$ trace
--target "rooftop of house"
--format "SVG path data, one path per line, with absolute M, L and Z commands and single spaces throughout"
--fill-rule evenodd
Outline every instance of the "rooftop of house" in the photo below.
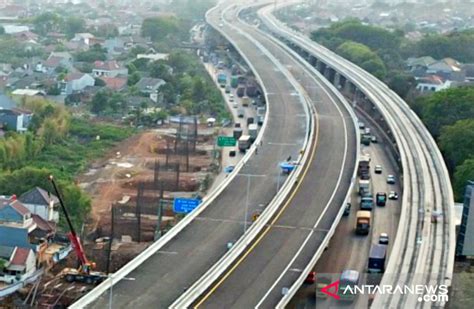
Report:
M 19 201 L 26 204 L 45 205 L 49 205 L 49 202 L 52 200 L 55 204 L 59 203 L 59 199 L 55 195 L 51 194 L 47 191 L 39 187 L 36 187 L 24 193 L 19 197 Z
M 419 83 L 422 83 L 434 85 L 442 85 L 444 84 L 444 80 L 439 76 L 435 75 L 428 75 L 424 77 L 419 79 Z
M 36 214 L 32 214 L 32 218 L 34 222 L 35 224 L 36 222 L 36 228 L 46 233 L 50 233 L 56 230 L 54 224 L 43 219 L 43 218 Z
M 152 87 L 160 86 L 165 84 L 166 83 L 164 80 L 156 78 L 144 77 L 143 77 L 137 82 L 136 86 L 140 89 L 146 89 Z
M 16 107 L 16 103 L 7 96 L 5 94 L 1 93 L 0 94 L 0 109 L 11 109 L 15 107 Z
M 95 61 L 94 64 L 94 69 L 101 70 L 105 70 L 109 71 L 116 70 L 120 69 L 121 67 L 115 60 L 111 60 L 109 61 Z
M 120 90 L 124 88 L 127 84 L 127 78 L 119 77 L 101 77 L 101 78 L 105 83 L 107 88 L 114 90 Z
M 436 62 L 436 60 L 430 56 L 423 56 L 425 57 L 413 58 L 408 58 L 407 63 L 408 66 L 424 66 L 426 67 L 430 65 L 431 64 Z
M 11 260 L 10 259 L 15 249 L 15 247 L 6 246 L 0 245 L 0 258 L 7 260 Z
M 15 199 L 0 199 L 0 210 L 8 206 L 11 206 L 12 210 L 13 209 L 19 214 L 23 216 L 30 214 L 32 213 L 22 204 L 22 203 Z
M 25 248 L 16 247 L 16 249 L 13 258 L 10 263 L 9 268 L 10 269 L 14 268 L 18 270 L 23 270 L 26 264 L 28 257 L 30 253 L 31 249 Z
M 71 81 L 81 79 L 85 74 L 86 76 L 86 73 L 76 72 L 72 73 L 70 73 L 66 75 L 64 80 L 67 81 Z

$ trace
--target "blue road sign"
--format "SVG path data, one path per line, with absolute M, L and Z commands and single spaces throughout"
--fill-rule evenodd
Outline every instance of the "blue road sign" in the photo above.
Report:
M 189 213 L 193 210 L 198 207 L 201 202 L 201 200 L 200 199 L 180 198 L 175 198 L 174 200 L 173 207 L 173 211 L 176 213 L 182 213 L 186 214 Z

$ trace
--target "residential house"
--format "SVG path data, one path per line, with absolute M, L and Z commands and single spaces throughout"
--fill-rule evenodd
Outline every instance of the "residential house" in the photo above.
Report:
M 450 87 L 452 83 L 452 81 L 448 80 L 444 80 L 440 76 L 434 75 L 430 75 L 417 79 L 417 84 L 416 88 L 419 92 L 423 93 L 427 93 L 440 91 L 446 89 Z
M 428 66 L 436 62 L 436 60 L 430 56 L 424 56 L 426 57 L 412 58 L 408 58 L 406 62 L 407 67 L 411 74 L 415 76 L 416 77 L 422 77 L 426 75 L 426 72 L 428 68 Z
M 24 42 L 33 42 L 38 43 L 39 36 L 36 34 L 30 31 L 22 31 L 12 34 L 12 35 L 17 41 Z
M 19 200 L 31 213 L 39 216 L 43 219 L 47 221 L 52 221 L 57 223 L 59 220 L 59 213 L 57 207 L 59 204 L 59 200 L 56 196 L 51 194 L 45 190 L 39 187 L 36 187 L 26 192 L 19 197 Z
M 12 97 L 28 97 L 41 96 L 45 96 L 46 94 L 44 91 L 36 89 L 16 89 L 11 93 Z
M 472 64 L 464 64 L 462 67 L 463 73 L 464 71 L 465 80 L 469 82 L 474 82 L 474 63 L 470 63 Z
M 25 110 L 15 108 L 11 109 L 0 109 L 0 125 L 3 129 L 15 131 L 21 133 L 23 133 L 27 131 L 30 122 L 32 117 L 32 113 Z
M 74 42 L 81 42 L 88 46 L 94 45 L 92 43 L 95 37 L 93 34 L 89 33 L 76 33 L 74 37 L 71 41 Z
M 73 59 L 72 55 L 68 52 L 52 52 L 48 57 L 46 61 L 42 65 L 50 72 L 54 71 L 56 68 L 61 67 L 65 68 L 70 69 L 73 67 Z
M 2 281 L 11 284 L 26 279 L 34 273 L 36 269 L 36 256 L 31 248 L 26 248 L 15 246 L 0 246 L 0 261 L 4 260 L 3 261 L 3 265 L 0 269 L 0 281 Z
M 154 78 L 142 77 L 136 85 L 140 92 L 146 94 L 148 94 L 151 100 L 156 103 L 159 101 L 159 88 L 166 84 L 165 80 Z
M 426 72 L 427 75 L 436 75 L 446 80 L 455 81 L 464 81 L 465 77 L 462 73 L 461 64 L 457 61 L 451 58 L 445 58 L 435 62 L 428 65 Z
M 128 75 L 128 69 L 120 65 L 115 60 L 112 60 L 108 61 L 95 61 L 94 63 L 94 67 L 92 71 L 94 77 L 116 77 L 119 75 Z
M 163 60 L 168 60 L 169 56 L 169 54 L 163 53 L 151 53 L 147 54 L 137 54 L 137 59 L 147 59 L 152 61 Z
M 108 57 L 112 58 L 115 56 L 121 55 L 123 53 L 127 50 L 125 43 L 125 41 L 121 38 L 117 37 L 105 40 L 102 46 L 107 49 Z
M 0 94 L 0 110 L 5 109 L 11 109 L 16 107 L 16 103 L 7 96 L 5 94 L 1 93 Z
M 127 78 L 125 77 L 100 77 L 100 79 L 104 81 L 106 85 L 104 86 L 107 88 L 115 91 L 119 91 L 124 90 L 127 86 Z
M 58 86 L 61 90 L 61 94 L 69 95 L 73 93 L 83 91 L 86 87 L 90 86 L 94 86 L 95 80 L 92 76 L 86 73 L 82 73 L 78 72 L 79 73 L 71 73 L 65 76 L 64 81 L 60 81 Z

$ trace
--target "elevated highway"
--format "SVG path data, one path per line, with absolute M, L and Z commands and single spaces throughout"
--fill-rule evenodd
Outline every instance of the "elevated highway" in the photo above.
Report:
M 282 24 L 271 13 L 276 7 L 268 6 L 259 11 L 259 15 L 270 32 L 304 58 L 339 88 L 352 96 L 353 102 L 370 115 L 391 136 L 393 149 L 400 159 L 399 163 L 403 174 L 403 193 L 401 218 L 393 249 L 395 256 L 390 259 L 382 283 L 393 286 L 422 284 L 434 286 L 442 284 L 449 286 L 452 278 L 455 242 L 453 214 L 453 196 L 448 173 L 442 157 L 436 144 L 420 120 L 404 101 L 379 80 L 357 66 Z M 400 307 L 405 308 L 440 306 L 446 305 L 443 301 L 435 303 L 419 302 L 418 295 L 377 295 L 373 304 L 374 308 Z M 285 305 L 290 297 L 285 297 L 279 305 Z M 283 7 L 292 3 L 287 2 L 278 6 Z
M 323 243 L 332 232 L 337 222 L 342 215 L 343 206 L 355 177 L 355 169 L 358 156 L 358 141 L 354 115 L 345 99 L 328 83 L 324 83 L 321 75 L 314 74 L 308 68 L 303 59 L 296 59 L 286 50 L 284 45 L 273 40 L 259 30 L 240 21 L 237 16 L 242 7 L 231 5 L 227 7 L 211 10 L 207 16 L 207 21 L 218 29 L 223 26 L 232 27 L 234 31 L 243 32 L 257 44 L 264 53 L 271 53 L 299 82 L 316 111 L 317 125 L 316 147 L 311 155 L 311 163 L 298 180 L 299 184 L 288 201 L 283 206 L 276 216 L 256 239 L 243 252 L 221 276 L 201 297 L 196 297 L 194 305 L 209 308 L 249 308 L 256 307 L 271 308 L 277 306 L 283 288 L 291 287 L 314 257 L 315 253 L 321 254 L 324 248 Z M 200 290 L 201 286 L 192 286 L 179 301 L 173 304 L 174 309 L 191 305 L 188 301 Z
M 228 182 L 209 195 L 199 208 L 179 223 L 179 230 L 173 229 L 166 234 L 141 254 L 73 305 L 72 308 L 105 308 L 111 300 L 114 308 L 135 308 L 167 307 L 220 258 L 227 252 L 227 243 L 237 241 L 244 233 L 244 226 L 251 225 L 252 214 L 257 211 L 262 211 L 273 200 L 276 193 L 280 170 L 279 163 L 290 156 L 295 160 L 301 158 L 300 151 L 306 147 L 311 116 L 304 107 L 304 101 L 295 87 L 277 67 L 271 59 L 261 54 L 260 50 L 244 36 L 229 29 L 227 34 L 234 44 L 241 50 L 265 92 L 267 107 L 267 114 L 261 134 L 242 162 L 229 177 Z M 253 152 L 258 144 L 258 155 Z M 108 297 L 113 289 L 113 299 Z

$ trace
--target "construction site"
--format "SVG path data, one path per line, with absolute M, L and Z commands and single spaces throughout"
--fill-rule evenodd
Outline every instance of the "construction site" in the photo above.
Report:
M 220 133 L 218 129 L 199 122 L 196 117 L 177 117 L 158 129 L 146 131 L 136 135 L 118 145 L 105 157 L 93 163 L 77 180 L 78 185 L 90 195 L 92 206 L 90 220 L 76 233 L 83 249 L 83 255 L 73 252 L 64 260 L 42 274 L 41 279 L 19 291 L 10 304 L 16 307 L 58 308 L 67 306 L 95 287 L 86 280 L 64 280 L 67 269 L 83 271 L 84 265 L 93 267 L 99 275 L 97 283 L 103 280 L 109 273 L 113 273 L 140 253 L 154 241 L 158 239 L 183 218 L 185 214 L 178 214 L 173 211 L 173 200 L 178 197 L 199 199 L 204 196 L 221 168 L 220 153 L 215 145 L 216 135 Z

